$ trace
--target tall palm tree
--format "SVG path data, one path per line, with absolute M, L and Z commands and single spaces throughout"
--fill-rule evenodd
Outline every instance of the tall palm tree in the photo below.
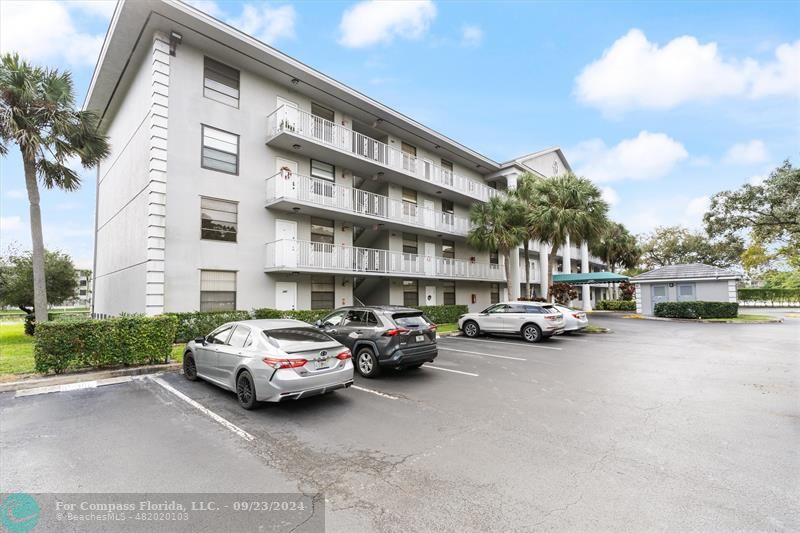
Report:
M 91 168 L 110 153 L 107 138 L 98 131 L 98 116 L 90 111 L 80 111 L 75 108 L 73 84 L 70 73 L 32 65 L 21 59 L 18 54 L 4 54 L 0 59 L 0 155 L 6 156 L 9 142 L 16 144 L 21 153 L 30 208 L 35 317 L 37 322 L 47 321 L 47 303 L 43 240 L 40 205 L 39 179 L 46 189 L 58 188 L 68 192 L 80 187 L 80 178 L 67 164 L 76 157 L 84 167 Z
M 531 185 L 535 205 L 528 218 L 529 225 L 534 228 L 541 240 L 550 244 L 551 250 L 548 257 L 547 278 L 543 290 L 547 294 L 552 283 L 557 251 L 565 243 L 567 236 L 574 242 L 586 241 L 590 242 L 598 237 L 607 223 L 608 204 L 602 199 L 601 191 L 588 179 L 570 174 L 537 180 Z
M 612 272 L 616 272 L 617 267 L 632 268 L 636 267 L 641 256 L 641 251 L 639 247 L 635 236 L 629 233 L 625 226 L 619 223 L 609 222 L 598 237 L 590 243 L 590 248 L 593 254 L 603 259 Z M 613 290 L 616 297 L 616 285 Z
M 536 206 L 534 183 L 541 178 L 527 172 L 518 176 L 516 186 L 512 193 L 512 198 L 516 200 L 516 204 L 514 207 L 514 215 L 515 219 L 525 235 L 522 242 L 525 262 L 526 297 L 530 297 L 531 293 L 530 270 L 530 241 L 540 239 L 537 227 L 528 223 L 532 217 L 532 213 Z
M 473 226 L 467 237 L 467 244 L 481 251 L 497 251 L 504 259 L 506 277 L 509 288 L 511 282 L 510 259 L 510 251 L 518 246 L 524 238 L 524 233 L 516 218 L 515 210 L 516 208 L 515 201 L 511 199 L 495 196 L 486 203 L 473 205 L 470 211 L 470 218 Z

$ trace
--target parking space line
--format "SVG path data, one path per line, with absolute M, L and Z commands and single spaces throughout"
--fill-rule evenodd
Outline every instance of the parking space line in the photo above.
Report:
M 234 433 L 248 441 L 252 441 L 256 438 L 249 433 L 187 396 L 170 385 L 159 377 L 148 376 L 149 379 L 159 385 L 166 390 L 197 409 Z
M 527 361 L 527 359 L 523 358 L 507 356 L 491 354 L 485 354 L 487 353 L 469 351 L 461 350 L 451 348 L 441 347 L 441 345 L 438 349 L 452 352 L 456 352 L 468 354 L 484 356 L 505 359 L 520 361 Z
M 395 400 L 399 400 L 400 398 L 389 394 L 374 390 L 354 385 L 353 384 L 350 388 L 365 392 L 377 395 L 388 399 Z
M 475 373 L 468 372 L 451 369 L 429 365 L 426 365 L 422 368 L 429 368 L 444 371 L 456 373 L 466 375 L 473 377 L 478 377 L 479 375 Z
M 57 385 L 46 386 L 27 389 L 21 389 L 16 391 L 15 398 L 25 397 L 58 392 L 67 392 L 79 390 L 92 389 L 103 386 L 129 382 L 140 376 L 122 376 L 120 377 L 109 378 L 98 380 L 93 380 Z
M 563 349 L 559 347 L 541 346 L 537 344 L 531 343 L 515 342 L 477 339 L 471 338 L 473 339 L 462 339 L 466 342 L 480 342 L 496 344 L 508 344 L 523 347 L 523 346 L 528 347 L 561 351 Z M 452 339 L 459 339 L 456 337 Z

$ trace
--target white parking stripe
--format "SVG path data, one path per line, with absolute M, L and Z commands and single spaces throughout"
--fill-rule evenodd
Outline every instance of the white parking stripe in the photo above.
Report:
M 543 346 L 536 344 L 532 343 L 514 342 L 494 340 L 489 340 L 477 339 L 471 338 L 473 339 L 463 339 L 464 342 L 480 342 L 496 344 L 508 344 L 523 347 L 523 346 L 528 347 L 561 351 L 563 349 L 559 347 Z M 462 339 L 458 337 L 449 338 L 452 339 Z
M 248 441 L 252 441 L 256 438 L 249 433 L 192 399 L 176 389 L 160 378 L 151 376 L 148 376 L 148 378 L 190 405 L 196 408 L 237 435 Z
M 526 361 L 527 359 L 515 357 L 499 355 L 482 353 L 483 352 L 477 352 L 461 350 L 451 348 L 439 347 L 439 349 L 451 352 L 456 352 L 484 356 L 498 358 L 514 360 L 521 361 Z
M 374 390 L 354 385 L 353 384 L 350 388 L 374 394 L 388 399 L 395 400 L 399 400 L 400 398 L 389 394 Z
M 39 387 L 28 389 L 17 390 L 15 394 L 15 398 L 58 392 L 66 392 L 78 390 L 91 389 L 103 386 L 129 382 L 140 377 L 138 376 L 123 376 L 119 377 L 65 384 Z
M 475 373 L 466 372 L 462 371 L 444 368 L 430 365 L 426 365 L 422 368 L 429 368 L 439 370 L 456 373 L 470 376 L 474 377 L 478 377 L 479 375 Z

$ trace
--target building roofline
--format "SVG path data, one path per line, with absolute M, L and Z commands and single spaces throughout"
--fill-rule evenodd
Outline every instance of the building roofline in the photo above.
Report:
M 535 157 L 547 154 L 552 152 L 556 152 L 567 170 L 571 172 L 572 169 L 563 151 L 560 146 L 554 146 L 549 148 L 529 153 L 500 164 L 501 169 L 507 168 L 516 165 L 520 165 L 529 168 L 524 163 L 525 160 Z

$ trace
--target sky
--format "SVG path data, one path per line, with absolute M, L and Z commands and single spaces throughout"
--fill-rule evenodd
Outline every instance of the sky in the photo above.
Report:
M 483 154 L 499 162 L 552 146 L 561 146 L 574 171 L 596 182 L 611 205 L 611 216 L 637 234 L 675 223 L 698 229 L 712 194 L 760 181 L 785 159 L 800 164 L 800 2 L 521 2 L 393 1 L 327 2 L 195 1 L 193 5 Z M 82 104 L 115 3 L 97 0 L 19 2 L 2 0 L 0 4 L 0 51 L 16 51 L 31 62 L 72 71 L 78 103 Z M 83 186 L 78 192 L 42 191 L 42 204 L 45 245 L 71 254 L 79 267 L 92 267 L 95 181 L 92 170 L 82 170 Z M 21 162 L 15 146 L 0 163 L 0 248 L 30 246 L 28 207 Z

